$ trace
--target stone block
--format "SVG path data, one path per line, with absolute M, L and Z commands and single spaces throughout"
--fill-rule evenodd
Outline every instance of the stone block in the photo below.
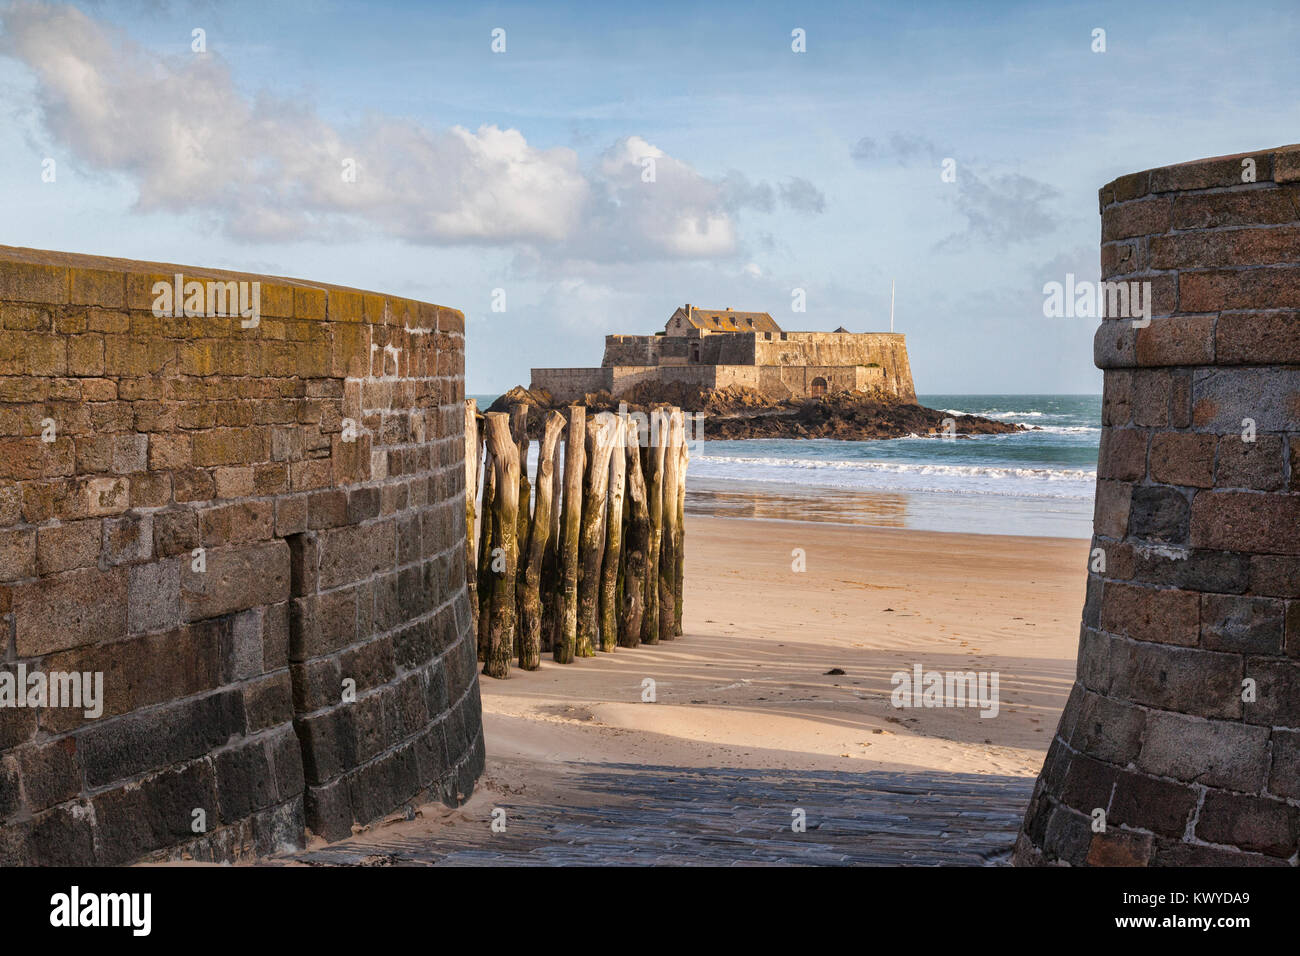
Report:
M 1205 842 L 1238 847 L 1245 850 L 1283 858 L 1293 857 L 1300 843 L 1300 809 L 1279 800 L 1212 789 L 1206 793 L 1196 826 L 1196 836 Z
M 96 567 L 68 572 L 21 585 L 14 592 L 14 615 L 18 657 L 37 657 L 64 649 L 113 640 L 127 634 L 127 577 L 125 567 L 102 572 Z
M 180 560 L 172 558 L 150 563 L 133 565 L 128 572 L 127 611 L 129 633 L 133 634 L 170 629 L 180 624 Z
M 1241 691 L 1242 663 L 1240 655 L 1212 652 L 1196 648 L 1120 640 L 1112 645 L 1109 660 L 1109 696 L 1132 701 L 1154 707 L 1208 717 L 1239 718 L 1242 713 Z M 1151 732 L 1148 714 L 1148 737 Z
M 1199 795 L 1197 790 L 1191 786 L 1158 779 L 1139 773 L 1121 771 L 1116 776 L 1114 792 L 1107 817 L 1108 824 L 1138 828 L 1173 837 L 1181 837 L 1185 831 L 1188 820 L 1197 805 Z
M 1200 608 L 1199 595 L 1186 591 L 1145 587 L 1109 581 L 1105 588 L 1101 605 L 1101 630 L 1142 641 L 1189 646 L 1197 645 Z
M 87 784 L 92 787 L 101 787 L 152 768 L 164 767 L 196 758 L 225 744 L 233 734 L 243 734 L 245 727 L 242 695 L 237 691 L 222 691 L 207 696 L 188 699 L 153 710 L 124 716 L 90 726 L 80 736 L 79 747 Z
M 182 611 L 185 620 L 191 621 L 219 616 L 264 605 L 279 603 L 288 600 L 290 579 L 289 548 L 279 540 L 239 546 L 207 550 L 205 554 L 206 571 L 195 571 L 193 562 L 185 563 L 181 567 Z
M 1201 594 L 1201 646 L 1211 650 L 1258 654 L 1281 653 L 1283 641 L 1284 602 L 1276 600 L 1217 594 Z
M 1259 792 L 1268 772 L 1267 746 L 1269 734 L 1268 729 L 1231 721 L 1207 720 L 1170 713 L 1154 712 L 1147 717 L 1147 731 L 1137 765 L 1139 770 L 1164 777 L 1244 792 Z

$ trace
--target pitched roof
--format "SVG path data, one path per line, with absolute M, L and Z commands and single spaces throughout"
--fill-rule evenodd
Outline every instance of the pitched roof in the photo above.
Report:
M 685 306 L 677 309 L 669 319 L 670 325 L 679 318 L 687 321 L 692 327 L 708 331 L 741 332 L 753 331 L 760 332 L 781 332 L 780 328 L 769 313 L 740 311 L 728 309 L 719 310 Z

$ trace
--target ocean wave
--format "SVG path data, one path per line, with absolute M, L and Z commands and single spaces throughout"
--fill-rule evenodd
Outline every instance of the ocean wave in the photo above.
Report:
M 1086 481 L 1096 481 L 1096 470 L 1076 469 L 1059 469 L 1040 467 L 1007 467 L 926 463 L 865 462 L 808 459 L 702 455 L 692 461 L 692 469 L 703 463 L 722 467 L 731 466 L 762 467 L 816 471 L 853 472 L 974 478 Z
M 968 411 L 953 409 L 941 409 L 945 414 L 962 415 L 971 415 L 994 419 L 1042 418 L 1047 414 L 1040 411 Z

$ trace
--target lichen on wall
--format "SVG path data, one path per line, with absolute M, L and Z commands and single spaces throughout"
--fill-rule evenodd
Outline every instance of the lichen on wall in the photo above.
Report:
M 483 743 L 463 554 L 463 316 L 452 309 L 334 286 L 200 269 L 0 247 L 0 624 L 0 674 L 99 674 L 103 689 L 99 714 L 69 706 L 0 707 L 0 864 L 115 863 L 186 853 L 200 859 L 228 859 L 301 845 L 307 828 L 332 839 L 409 802 L 434 797 L 454 803 L 468 794 L 483 764 Z M 208 309 L 208 292 L 216 282 L 228 287 L 247 309 Z

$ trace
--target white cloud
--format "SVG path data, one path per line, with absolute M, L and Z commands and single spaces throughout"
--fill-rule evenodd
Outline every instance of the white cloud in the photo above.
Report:
M 355 218 L 386 233 L 424 242 L 563 239 L 576 229 L 590 190 L 572 150 L 531 148 L 518 131 L 485 126 L 474 132 L 458 127 L 433 132 L 406 121 L 379 118 L 354 131 L 338 130 L 310 110 L 265 95 L 249 100 L 236 89 L 226 63 L 214 53 L 169 58 L 148 54 L 123 35 L 71 7 L 19 2 L 6 12 L 3 52 L 23 62 L 36 77 L 38 103 L 50 132 L 92 167 L 127 174 L 136 183 L 141 210 L 214 212 L 232 235 L 276 240 L 317 234 L 336 217 Z M 343 181 L 345 159 L 357 162 L 356 182 Z
M 532 147 L 519 130 L 496 127 L 432 129 L 394 117 L 373 117 L 354 129 L 339 128 L 309 108 L 263 93 L 251 98 L 239 91 L 219 53 L 162 57 L 141 48 L 122 32 L 68 6 L 21 1 L 5 11 L 2 53 L 23 62 L 36 79 L 37 103 L 49 133 L 91 168 L 124 175 L 136 186 L 139 210 L 203 214 L 234 237 L 267 241 L 354 235 L 361 228 L 419 243 L 502 243 L 543 260 L 600 262 L 733 257 L 739 250 L 737 211 L 746 206 L 770 211 L 772 190 L 763 182 L 752 187 L 739 172 L 713 180 L 638 136 L 620 138 L 586 171 L 572 149 Z M 355 182 L 343 179 L 344 160 L 355 161 Z M 644 175 L 646 158 L 655 162 L 651 182 Z

